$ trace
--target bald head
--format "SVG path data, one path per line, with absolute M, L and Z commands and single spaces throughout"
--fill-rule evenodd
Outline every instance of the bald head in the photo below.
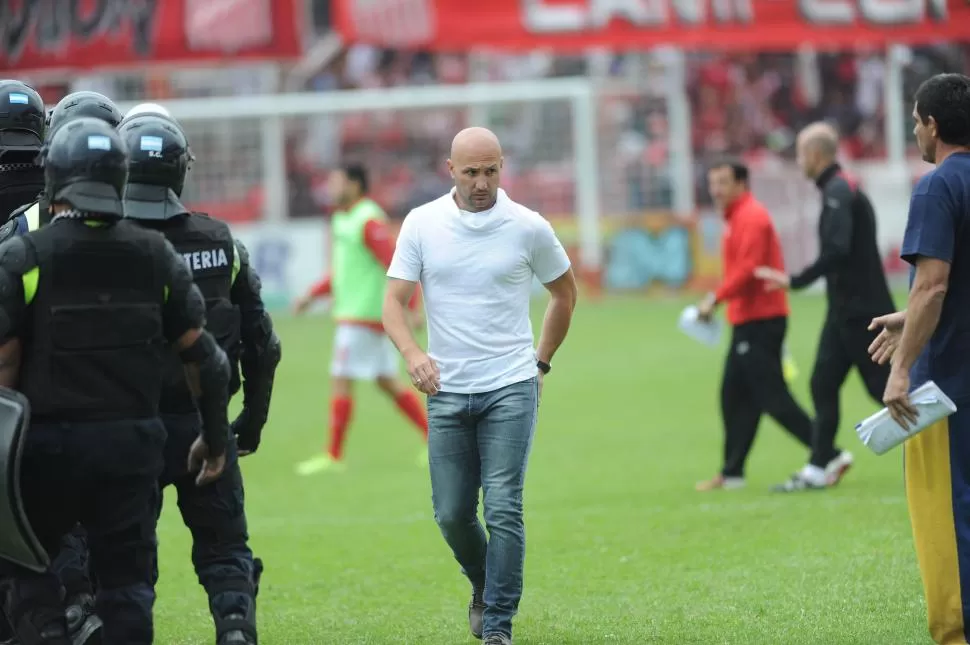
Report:
M 816 148 L 823 154 L 829 156 L 832 160 L 836 156 L 838 148 L 838 134 L 835 128 L 828 123 L 818 122 L 810 125 L 803 129 L 799 136 L 805 145 L 809 145 Z
M 828 167 L 835 162 L 838 153 L 839 139 L 838 132 L 832 125 L 822 122 L 816 122 L 804 128 L 798 135 L 796 145 L 797 160 L 800 167 L 808 178 L 815 179 Z
M 470 127 L 460 131 L 453 139 L 450 153 L 452 160 L 470 155 L 492 154 L 501 157 L 501 145 L 496 135 L 490 129 L 479 127 Z
M 460 131 L 453 139 L 448 167 L 456 186 L 456 201 L 462 209 L 474 212 L 489 210 L 495 203 L 499 184 L 500 173 L 503 163 L 501 146 L 496 135 L 488 129 L 479 127 L 472 127 Z

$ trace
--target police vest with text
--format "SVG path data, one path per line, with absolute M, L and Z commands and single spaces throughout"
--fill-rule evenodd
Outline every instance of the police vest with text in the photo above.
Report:
M 130 222 L 104 223 L 63 219 L 29 234 L 24 243 L 36 251 L 36 266 L 24 274 L 24 294 L 30 323 L 23 337 L 24 351 L 20 388 L 31 402 L 33 420 L 83 422 L 150 418 L 157 415 L 162 383 L 161 363 L 169 352 L 163 332 L 163 306 L 167 296 L 166 269 L 161 262 L 164 240 Z
M 165 235 L 185 261 L 206 301 L 206 327 L 229 357 L 232 370 L 230 397 L 240 389 L 239 362 L 241 352 L 240 317 L 239 308 L 232 303 L 230 293 L 238 268 L 239 261 L 230 228 L 224 223 L 201 213 L 192 213 L 151 224 L 154 228 Z M 186 386 L 182 366 L 172 361 L 172 380 L 167 380 L 161 408 L 163 412 L 192 412 L 195 408 L 194 400 Z

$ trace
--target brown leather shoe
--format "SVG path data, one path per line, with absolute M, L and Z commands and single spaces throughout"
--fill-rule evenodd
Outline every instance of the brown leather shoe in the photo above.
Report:
M 707 492 L 717 490 L 736 490 L 744 487 L 746 481 L 742 478 L 736 477 L 726 477 L 719 474 L 709 480 L 700 482 L 695 485 L 695 490 L 702 492 Z

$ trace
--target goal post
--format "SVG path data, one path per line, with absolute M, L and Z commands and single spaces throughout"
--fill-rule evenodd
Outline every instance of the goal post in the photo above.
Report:
M 287 128 L 289 121 L 299 119 L 302 125 L 331 122 L 350 116 L 408 113 L 420 119 L 424 110 L 429 120 L 437 118 L 439 110 L 480 106 L 509 106 L 514 110 L 536 105 L 558 103 L 569 107 L 571 150 L 568 156 L 576 222 L 579 230 L 578 258 L 584 272 L 598 273 L 602 263 L 600 215 L 599 159 L 595 88 L 590 80 L 579 78 L 344 91 L 175 100 L 164 102 L 165 107 L 185 128 L 198 159 L 193 174 L 211 164 L 223 164 L 226 175 L 232 174 L 232 165 L 241 162 L 233 145 L 243 143 L 241 153 L 258 157 L 258 179 L 263 197 L 263 217 L 265 221 L 282 222 L 290 218 L 288 179 Z M 186 190 L 188 200 L 208 201 L 207 194 L 191 176 Z M 507 161 L 513 169 L 519 166 L 515 151 L 516 141 L 502 140 Z M 231 142 L 209 142 L 199 146 L 199 138 L 208 140 L 221 130 Z M 130 102 L 118 106 L 125 112 L 136 104 Z M 248 145 L 240 139 L 251 139 Z
M 680 74 L 671 74 L 670 65 L 654 62 L 610 78 L 582 76 L 464 84 L 441 84 L 374 89 L 255 95 L 163 101 L 166 108 L 182 123 L 197 159 L 187 181 L 184 197 L 187 204 L 231 222 L 244 243 L 258 246 L 254 255 L 273 301 L 282 306 L 310 285 L 313 275 L 327 269 L 326 223 L 318 216 L 327 209 L 326 180 L 328 171 L 350 161 L 363 164 L 371 173 L 371 196 L 399 221 L 414 206 L 442 195 L 452 186 L 445 165 L 452 137 L 464 127 L 480 124 L 497 132 L 506 159 L 501 183 L 513 199 L 543 214 L 552 224 L 574 261 L 579 276 L 594 293 L 599 289 L 640 290 L 653 284 L 678 288 L 692 275 L 693 227 L 695 180 L 691 156 L 690 112 Z M 447 67 L 434 70 L 439 79 L 449 76 Z M 119 105 L 126 111 L 134 102 Z

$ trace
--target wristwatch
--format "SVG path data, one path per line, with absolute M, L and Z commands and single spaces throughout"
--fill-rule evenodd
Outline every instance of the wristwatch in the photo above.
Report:
M 540 360 L 537 360 L 537 367 L 544 375 L 549 373 L 551 369 L 551 365 L 550 364 Z

